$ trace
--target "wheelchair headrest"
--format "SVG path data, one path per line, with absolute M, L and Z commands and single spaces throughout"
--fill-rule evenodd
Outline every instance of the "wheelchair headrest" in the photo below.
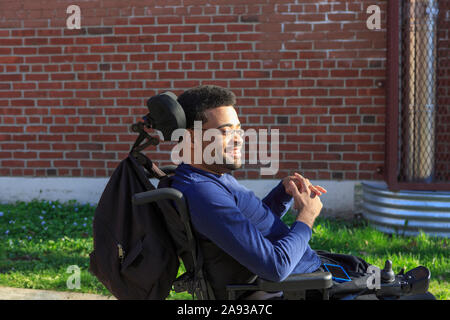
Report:
M 149 110 L 149 114 L 146 116 L 151 123 L 152 128 L 159 130 L 162 132 L 165 141 L 171 141 L 171 136 L 173 131 L 179 128 L 186 129 L 186 117 L 183 109 L 177 100 L 177 96 L 173 93 L 168 91 L 152 97 L 147 101 L 147 106 Z

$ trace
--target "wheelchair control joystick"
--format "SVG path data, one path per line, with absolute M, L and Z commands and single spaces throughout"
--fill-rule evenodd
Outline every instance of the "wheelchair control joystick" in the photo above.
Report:
M 384 282 L 383 277 L 387 277 L 388 272 L 384 270 L 381 271 L 381 275 L 382 283 L 380 289 L 376 291 L 377 297 L 398 297 L 408 295 L 424 294 L 427 292 L 430 280 L 431 273 L 430 273 L 429 269 L 423 266 L 419 266 L 409 271 L 395 276 L 394 275 L 394 280 L 390 282 Z M 384 268 L 389 270 L 389 263 L 386 264 L 388 268 Z M 383 275 L 384 271 L 387 274 Z
M 395 279 L 395 275 L 392 269 L 392 261 L 386 259 L 384 268 L 385 269 L 381 270 L 381 279 L 382 283 L 390 283 L 394 281 Z

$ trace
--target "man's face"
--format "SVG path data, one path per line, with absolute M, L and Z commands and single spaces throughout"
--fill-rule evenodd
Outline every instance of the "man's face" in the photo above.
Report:
M 224 172 L 237 169 L 242 166 L 241 153 L 243 142 L 242 136 L 238 133 L 241 128 L 238 116 L 234 107 L 232 106 L 223 106 L 213 109 L 208 109 L 205 113 L 207 120 L 203 125 L 203 130 L 212 129 L 218 129 L 222 134 L 218 138 L 222 143 L 222 148 L 221 150 L 223 159 L 222 164 L 213 164 L 209 166 L 215 171 L 220 172 Z M 203 142 L 203 151 L 210 142 Z

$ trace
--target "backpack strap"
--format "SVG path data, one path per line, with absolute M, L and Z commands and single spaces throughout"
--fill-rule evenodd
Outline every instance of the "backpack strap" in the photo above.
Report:
M 160 180 L 167 175 L 163 172 L 163 171 L 158 168 L 156 164 L 152 162 L 149 158 L 140 152 L 136 150 L 134 150 L 130 152 L 130 154 L 137 162 L 147 170 L 146 174 L 148 178 L 156 178 Z

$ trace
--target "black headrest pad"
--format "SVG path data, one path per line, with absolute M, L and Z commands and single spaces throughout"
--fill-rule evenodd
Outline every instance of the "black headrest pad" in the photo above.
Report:
M 153 128 L 162 131 L 165 141 L 171 141 L 171 136 L 173 131 L 179 128 L 186 129 L 186 119 L 184 111 L 181 106 L 177 101 L 177 96 L 173 93 L 168 91 L 152 97 L 147 101 L 147 106 L 149 110 L 149 116 Z

